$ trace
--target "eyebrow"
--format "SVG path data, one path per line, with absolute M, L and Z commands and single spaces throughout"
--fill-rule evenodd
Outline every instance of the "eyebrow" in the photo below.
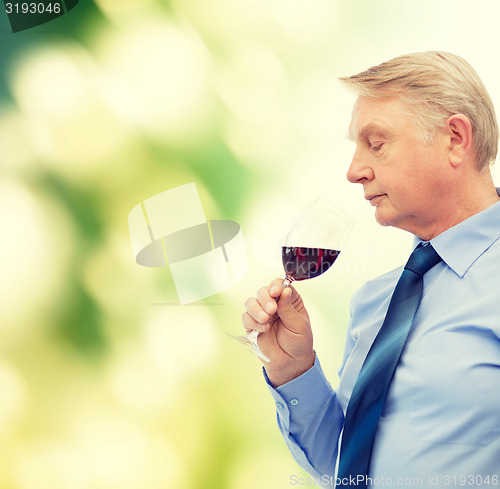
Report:
M 382 126 L 378 123 L 371 122 L 365 125 L 360 131 L 358 137 L 359 141 L 365 139 L 367 135 L 373 133 L 374 135 L 386 138 L 389 137 L 389 132 Z M 348 131 L 347 138 L 351 141 L 356 142 L 356 138 L 354 132 L 353 134 L 352 125 L 350 125 Z

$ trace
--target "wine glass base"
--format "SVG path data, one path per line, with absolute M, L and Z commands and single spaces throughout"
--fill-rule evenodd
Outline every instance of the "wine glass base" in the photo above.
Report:
M 225 334 L 237 342 L 248 350 L 257 355 L 263 362 L 269 363 L 270 359 L 261 351 L 257 343 L 257 337 L 258 333 L 254 332 L 249 333 L 247 336 L 238 336 L 225 332 Z

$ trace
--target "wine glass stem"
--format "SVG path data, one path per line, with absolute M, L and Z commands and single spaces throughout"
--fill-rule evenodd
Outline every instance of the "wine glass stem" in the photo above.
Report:
M 248 340 L 252 343 L 257 346 L 257 338 L 261 331 L 261 328 L 257 328 L 249 332 L 247 335 Z
M 294 280 L 294 278 L 288 275 L 287 274 L 282 284 L 283 289 L 284 288 L 289 287 Z

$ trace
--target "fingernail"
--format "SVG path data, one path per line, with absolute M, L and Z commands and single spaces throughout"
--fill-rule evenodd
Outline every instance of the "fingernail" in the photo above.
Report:
M 258 316 L 259 320 L 260 323 L 264 323 L 267 319 L 268 318 L 267 314 L 263 313 L 265 312 L 260 312 Z
M 268 313 L 272 313 L 273 309 L 273 303 L 269 302 L 267 304 L 266 302 L 265 308 Z

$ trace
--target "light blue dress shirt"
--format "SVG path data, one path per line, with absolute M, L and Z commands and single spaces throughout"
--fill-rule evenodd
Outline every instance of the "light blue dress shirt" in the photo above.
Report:
M 377 430 L 367 482 L 374 487 L 417 487 L 422 488 L 469 487 L 500 488 L 500 201 L 432 239 L 431 243 L 443 260 L 424 276 L 423 296 L 399 364 L 389 390 Z M 310 371 L 275 390 L 266 378 L 277 407 L 278 424 L 287 445 L 298 464 L 309 473 L 312 480 L 325 487 L 334 487 L 338 452 L 345 411 L 355 382 L 365 357 L 383 322 L 391 296 L 402 271 L 401 267 L 367 283 L 353 296 L 343 362 L 339 370 L 340 384 L 335 393 L 323 374 L 318 358 Z M 421 241 L 416 237 L 415 246 Z

